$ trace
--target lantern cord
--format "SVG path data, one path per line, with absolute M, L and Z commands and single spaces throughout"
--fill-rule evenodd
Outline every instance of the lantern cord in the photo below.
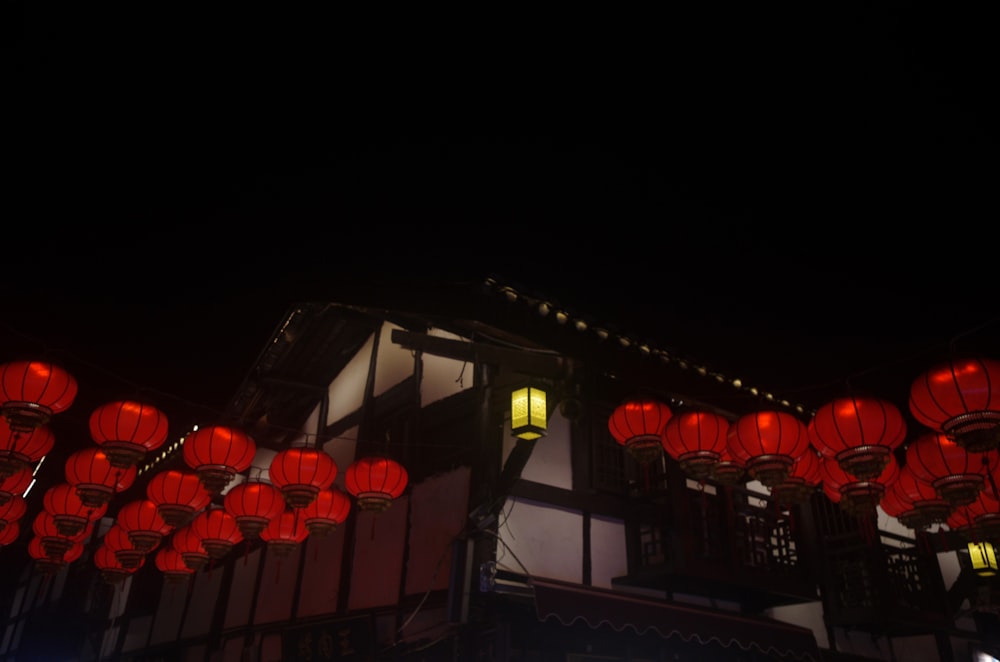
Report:
M 994 497 L 996 500 L 1000 501 L 1000 493 L 998 493 L 998 489 L 993 475 L 993 471 L 989 467 L 989 463 L 985 453 L 983 455 L 983 463 L 987 466 L 987 470 L 986 474 Z
M 443 549 L 436 563 L 429 581 L 430 586 L 424 594 L 412 612 L 403 622 L 396 631 L 397 639 L 397 643 L 404 630 L 413 620 L 433 591 L 436 578 L 444 560 L 448 555 L 451 550 L 451 544 L 462 537 L 456 535 Z
M 510 553 L 512 557 L 524 573 L 528 579 L 529 583 L 533 582 L 533 577 L 526 567 L 517 556 L 507 543 L 495 533 L 484 529 L 479 531 L 490 536 L 491 536 L 504 547 L 505 552 Z

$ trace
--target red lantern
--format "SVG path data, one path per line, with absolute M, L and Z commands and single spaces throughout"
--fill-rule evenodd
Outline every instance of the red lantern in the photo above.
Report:
M 936 365 L 915 379 L 910 388 L 909 408 L 916 420 L 930 429 L 944 434 L 961 447 L 971 452 L 980 452 L 997 449 L 1000 445 L 1000 361 L 976 357 L 956 359 Z
M 329 488 L 320 491 L 315 499 L 302 510 L 302 518 L 310 536 L 320 537 L 329 535 L 335 531 L 337 526 L 345 521 L 350 511 L 351 505 L 351 499 L 334 485 Z
M 997 451 L 979 452 L 969 452 L 943 433 L 928 432 L 919 436 L 906 450 L 906 463 L 917 477 L 931 484 L 935 489 L 940 497 L 955 507 L 972 503 L 984 488 L 987 476 L 992 467 L 996 467 L 1000 456 Z
M 57 528 L 62 535 L 72 537 L 81 531 L 90 523 L 104 516 L 108 507 L 106 503 L 95 507 L 84 503 L 78 494 L 75 486 L 65 483 L 60 483 L 48 489 L 43 498 L 43 506 L 45 510 L 53 515 Z
M 953 507 L 938 494 L 936 489 L 928 482 L 917 477 L 912 468 L 908 464 L 901 467 L 898 477 L 889 488 L 884 498 L 895 498 L 903 510 L 894 515 L 904 526 L 916 530 L 926 529 L 932 524 L 945 522 Z
M 57 528 L 53 516 L 45 510 L 38 512 L 33 522 L 32 530 L 35 536 L 39 537 L 42 545 L 49 557 L 60 561 L 66 552 L 76 543 L 82 543 L 92 530 L 92 524 L 79 533 L 71 537 L 62 535 Z
M 973 503 L 954 508 L 955 512 L 960 512 L 972 540 L 997 540 L 1000 536 L 1000 502 L 992 494 L 992 490 L 984 490 Z
M 720 454 L 720 460 L 712 467 L 709 478 L 715 482 L 725 486 L 731 486 L 739 484 L 744 479 L 746 472 L 746 466 L 744 462 L 735 458 L 729 449 L 730 439 L 734 434 L 735 429 L 731 424 L 727 433 L 727 446 Z
M 26 467 L 5 478 L 0 479 L 0 506 L 8 501 L 14 496 L 23 496 L 31 484 L 33 477 L 32 469 Z
M 154 560 L 156 566 L 165 576 L 168 583 L 180 583 L 185 581 L 195 570 L 187 565 L 181 553 L 172 547 L 168 546 L 163 546 L 157 550 Z
M 662 439 L 663 429 L 672 415 L 672 410 L 664 403 L 649 399 L 638 399 L 624 402 L 614 410 L 608 421 L 609 430 L 615 440 L 640 463 L 648 463 L 657 459 L 662 455 L 664 449 Z
M 67 372 L 55 364 L 38 361 L 16 361 L 0 365 L 0 410 L 13 431 L 27 433 L 48 422 L 51 416 L 69 408 L 77 395 L 78 386 L 76 380 Z
M 727 439 L 728 448 L 736 459 L 745 463 L 748 474 L 768 488 L 783 482 L 787 477 L 794 461 L 809 448 L 807 425 L 793 415 L 780 411 L 758 411 L 742 415 L 733 425 L 733 432 Z
M 285 511 L 285 501 L 280 490 L 271 484 L 256 481 L 242 483 L 229 490 L 224 497 L 224 509 L 235 518 L 243 537 L 248 540 L 256 540 L 260 535 L 261 531 L 267 527 L 269 522 Z
M 872 513 L 881 501 L 887 489 L 898 477 L 900 466 L 893 455 L 889 455 L 889 459 L 879 476 L 866 480 L 860 480 L 844 471 L 835 459 L 822 456 L 820 470 L 824 491 L 832 500 L 838 503 L 847 512 L 853 515 L 864 515 Z
M 155 450 L 165 443 L 168 433 L 168 422 L 166 416 L 154 406 L 138 402 L 126 400 L 108 403 L 99 407 L 92 412 L 89 423 L 91 437 L 102 449 L 113 466 L 123 468 L 136 465 L 144 459 L 148 451 Z
M 272 460 L 269 470 L 270 480 L 281 492 L 290 508 L 301 508 L 313 501 L 320 490 L 328 488 L 333 484 L 338 468 L 332 457 L 320 449 L 312 448 L 290 448 L 278 452 Z
M 84 504 L 94 507 L 108 504 L 116 494 L 125 490 L 133 484 L 137 475 L 137 467 L 120 468 L 113 466 L 104 452 L 97 448 L 87 448 L 75 452 L 66 460 L 65 475 L 67 482 L 75 487 L 77 492 Z
M 93 559 L 96 567 L 100 570 L 103 579 L 110 584 L 116 584 L 120 583 L 144 564 L 145 559 L 141 559 L 139 565 L 135 567 L 125 567 L 118 558 L 115 551 L 103 543 L 95 550 Z
M 167 470 L 154 475 L 147 484 L 146 491 L 148 498 L 157 505 L 158 511 L 166 524 L 176 528 L 186 525 L 195 514 L 210 504 L 212 496 L 205 488 L 197 474 L 173 470 Z
M 13 522 L 21 519 L 27 513 L 27 504 L 25 499 L 20 496 L 14 496 L 8 500 L 5 504 L 0 505 L 0 529 L 4 528 Z
M 387 510 L 395 499 L 402 495 L 408 483 L 408 474 L 403 466 L 391 459 L 382 457 L 368 457 L 356 460 L 345 472 L 345 487 L 357 500 L 359 509 L 368 511 L 381 512 Z
M 769 489 L 778 504 L 788 505 L 805 503 L 811 498 L 822 479 L 820 471 L 821 461 L 821 455 L 811 446 L 801 455 L 795 459 L 785 480 Z
M 211 558 L 202 543 L 201 538 L 193 531 L 190 524 L 176 530 L 171 537 L 171 547 L 180 554 L 186 566 L 193 571 L 197 571 L 206 565 Z
M 171 528 L 163 519 L 159 513 L 157 505 L 153 501 L 146 499 L 142 499 L 129 502 L 120 508 L 116 517 L 116 523 L 125 530 L 133 546 L 144 553 L 148 553 L 160 544 L 164 536 L 170 532 Z
M 70 563 L 80 558 L 84 551 L 84 545 L 79 542 L 75 542 L 63 555 L 61 559 L 56 559 L 49 557 L 42 543 L 41 538 L 37 536 L 33 536 L 29 541 L 27 550 L 29 555 L 35 560 L 35 569 L 42 574 L 54 574 Z
M 221 559 L 238 543 L 244 539 L 235 517 L 222 508 L 216 507 L 210 507 L 195 517 L 190 524 L 190 529 L 201 541 L 202 546 L 212 559 Z
M 30 469 L 32 464 L 36 462 L 51 451 L 54 446 L 54 435 L 46 425 L 41 425 L 29 431 L 14 430 L 4 418 L 0 418 L 0 479 L 5 479 L 26 468 Z
M 208 492 L 214 496 L 220 495 L 237 473 L 241 473 L 249 468 L 256 452 L 256 445 L 249 435 L 239 429 L 223 426 L 209 426 L 191 433 L 183 443 L 183 458 L 187 465 L 195 470 Z
M 809 439 L 814 447 L 826 457 L 835 459 L 845 472 L 863 481 L 879 475 L 888 461 L 887 456 L 904 442 L 907 430 L 902 413 L 893 403 L 879 398 L 858 396 L 849 396 L 835 399 L 817 409 L 808 426 Z
M 728 419 L 714 412 L 689 410 L 669 417 L 661 433 L 662 447 L 673 459 L 677 460 L 684 473 L 697 480 L 709 477 L 712 469 L 720 459 L 727 444 L 727 436 L 730 425 Z
M 119 524 L 115 523 L 108 529 L 103 538 L 103 544 L 112 549 L 123 567 L 131 569 L 140 567 L 145 556 L 146 552 L 135 547 L 129 536 L 127 531 Z
M 272 551 L 280 558 L 286 557 L 307 537 L 309 532 L 305 525 L 300 512 L 294 510 L 282 512 L 278 517 L 271 520 L 268 525 L 260 534 L 260 538 L 265 541 L 268 549 Z
M 0 527 L 0 548 L 12 544 L 19 538 L 20 532 L 20 523 L 16 520 L 5 524 L 3 527 Z

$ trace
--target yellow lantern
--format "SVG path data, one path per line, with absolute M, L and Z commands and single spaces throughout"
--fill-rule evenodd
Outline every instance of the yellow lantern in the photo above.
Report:
M 996 575 L 998 571 L 998 567 L 995 548 L 992 543 L 984 541 L 972 541 L 968 543 L 968 548 L 973 568 L 977 574 L 984 577 L 988 577 Z
M 546 392 L 536 386 L 526 386 L 512 391 L 511 404 L 511 431 L 514 436 L 526 440 L 535 440 L 545 435 L 547 424 Z

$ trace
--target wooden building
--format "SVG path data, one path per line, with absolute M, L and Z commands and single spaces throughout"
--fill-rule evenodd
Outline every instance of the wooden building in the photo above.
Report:
M 245 482 L 268 481 L 272 460 L 287 448 L 318 448 L 337 464 L 333 488 L 348 494 L 347 469 L 363 458 L 389 458 L 406 469 L 406 489 L 379 508 L 363 509 L 355 494 L 347 518 L 332 530 L 283 545 L 247 537 L 197 570 L 162 571 L 149 550 L 139 567 L 116 573 L 99 573 L 94 558 L 121 505 L 144 497 L 148 482 L 162 471 L 187 470 L 182 451 L 192 432 L 175 430 L 164 450 L 142 463 L 133 487 L 115 496 L 76 560 L 47 568 L 32 561 L 17 544 L 0 551 L 9 568 L 16 552 L 29 560 L 3 580 L 1 660 L 242 661 L 395 660 L 564 660 L 568 662 L 690 660 L 764 661 L 929 660 L 970 662 L 998 647 L 992 580 L 976 576 L 954 532 L 912 530 L 878 510 L 876 519 L 849 512 L 815 486 L 796 502 L 782 501 L 756 479 L 693 478 L 663 449 L 641 457 L 626 450 L 608 426 L 620 403 L 640 397 L 664 403 L 672 412 L 709 411 L 732 421 L 752 411 L 781 410 L 806 422 L 810 410 L 611 330 L 611 325 L 575 317 L 541 297 L 489 279 L 432 293 L 385 292 L 356 301 L 305 301 L 280 320 L 221 421 L 204 421 L 241 429 L 257 444 L 251 467 L 236 476 L 206 509 L 221 509 L 226 492 Z M 512 432 L 512 392 L 528 385 L 546 392 L 545 425 L 541 436 L 522 438 Z M 158 545 L 172 546 L 171 532 Z

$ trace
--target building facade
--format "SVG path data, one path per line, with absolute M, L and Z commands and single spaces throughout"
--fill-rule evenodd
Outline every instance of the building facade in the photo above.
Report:
M 4 583 L 4 623 L 0 660 L 238 661 L 349 660 L 802 660 L 974 660 L 997 647 L 991 582 L 974 574 L 959 540 L 948 531 L 911 530 L 876 508 L 869 517 L 846 511 L 816 487 L 795 504 L 781 501 L 757 480 L 693 479 L 665 451 L 638 460 L 611 434 L 608 421 L 621 403 L 639 396 L 663 402 L 675 412 L 703 408 L 733 420 L 750 411 L 780 409 L 806 420 L 809 411 L 566 313 L 544 300 L 489 279 L 454 295 L 366 302 L 307 302 L 294 306 L 276 328 L 226 412 L 225 424 L 244 430 L 257 442 L 253 461 L 206 508 L 222 508 L 227 491 L 247 481 L 269 482 L 270 462 L 285 448 L 314 448 L 332 457 L 338 469 L 333 487 L 347 493 L 347 468 L 363 457 L 388 457 L 405 467 L 409 482 L 384 509 L 362 509 L 355 498 L 348 516 L 331 530 L 282 546 L 246 537 L 200 568 L 168 573 L 156 566 L 154 547 L 136 568 L 116 574 L 98 572 L 94 556 L 122 504 L 142 498 L 149 481 L 162 471 L 186 469 L 181 454 L 189 432 L 178 432 L 168 450 L 142 465 L 134 485 L 114 498 L 90 534 L 78 559 L 54 565 L 28 561 Z M 528 384 L 546 391 L 545 433 L 532 440 L 512 432 L 511 392 Z M 15 542 L 0 552 L 9 558 L 25 551 Z M 172 546 L 172 530 L 158 545 Z

